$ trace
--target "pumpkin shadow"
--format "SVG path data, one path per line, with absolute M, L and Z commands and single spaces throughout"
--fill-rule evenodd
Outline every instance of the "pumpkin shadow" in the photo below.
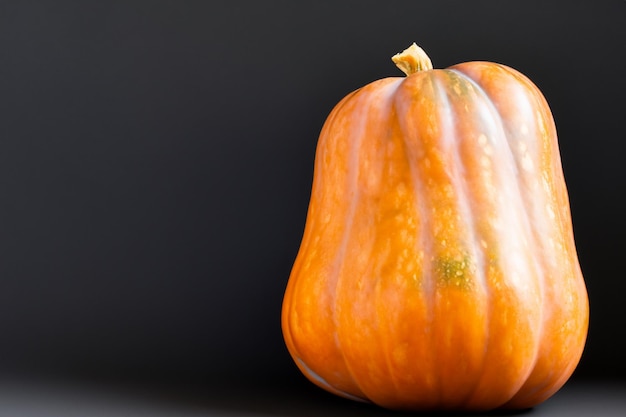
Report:
M 184 416 L 183 410 L 195 410 L 202 415 L 237 415 L 255 417 L 269 416 L 284 417 L 316 417 L 320 416 L 365 417 L 433 416 L 442 417 L 475 417 L 524 416 L 534 413 L 534 409 L 516 411 L 498 410 L 483 413 L 433 412 L 423 413 L 392 411 L 370 404 L 361 403 L 340 398 L 326 392 L 310 384 L 295 383 L 289 386 L 270 382 L 264 383 L 251 383 L 247 382 L 237 383 L 217 383 L 157 387 L 147 393 L 167 404 L 169 409 L 179 409 Z

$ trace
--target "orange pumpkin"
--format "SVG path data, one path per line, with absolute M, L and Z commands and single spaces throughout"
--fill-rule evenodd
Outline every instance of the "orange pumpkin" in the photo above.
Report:
M 588 328 L 588 299 L 575 248 L 567 192 L 562 171 L 554 122 L 547 103 L 537 87 L 523 75 L 507 66 L 486 62 L 470 62 L 435 70 L 424 52 L 415 44 L 392 59 L 408 76 L 380 79 L 346 96 L 331 112 L 322 130 L 317 147 L 312 192 L 302 243 L 290 276 L 283 303 L 282 326 L 285 342 L 297 366 L 313 383 L 337 395 L 402 410 L 480 410 L 532 407 L 548 398 L 568 380 L 581 356 Z

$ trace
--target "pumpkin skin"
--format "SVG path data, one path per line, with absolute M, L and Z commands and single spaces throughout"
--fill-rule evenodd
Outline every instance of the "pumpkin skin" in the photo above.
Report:
M 504 65 L 486 62 L 467 62 L 444 69 L 432 69 L 423 51 L 410 47 L 400 61 L 414 67 L 406 77 L 392 77 L 375 81 L 346 96 L 332 111 L 322 129 L 316 151 L 312 191 L 303 238 L 285 292 L 282 311 L 282 329 L 286 345 L 298 368 L 311 382 L 336 395 L 399 410 L 489 410 L 497 408 L 523 409 L 535 406 L 553 395 L 572 374 L 581 357 L 588 329 L 588 299 L 575 248 L 568 197 L 563 176 L 554 122 L 549 108 L 539 89 L 526 76 Z

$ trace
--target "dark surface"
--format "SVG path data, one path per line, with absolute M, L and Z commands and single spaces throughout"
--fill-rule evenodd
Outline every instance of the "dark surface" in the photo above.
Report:
M 164 383 L 94 382 L 59 380 L 23 380 L 16 381 L 0 381 L 0 417 L 133 417 L 137 416 L 162 417 L 256 416 L 297 417 L 337 416 L 384 417 L 411 415 L 433 416 L 433 412 L 425 413 L 394 412 L 371 405 L 354 402 L 333 396 L 311 385 L 298 383 L 287 385 L 264 383 L 184 384 Z M 547 401 L 529 410 L 513 411 L 494 411 L 486 413 L 473 413 L 468 415 L 496 417 L 504 416 L 563 417 L 593 416 L 598 417 L 623 417 L 626 413 L 626 385 L 622 383 L 592 383 L 588 381 L 584 383 L 571 382 Z M 463 416 L 467 414 L 451 412 L 439 414 L 443 417 Z
M 626 378 L 623 257 L 626 230 L 624 104 L 626 93 L 624 1 L 472 1 L 403 2 L 361 1 L 227 1 L 3 1 L 0 9 L 0 372 L 47 371 L 66 377 L 154 377 L 169 381 L 201 380 L 220 374 L 236 374 L 243 380 L 266 374 L 281 384 L 301 378 L 285 349 L 280 329 L 280 309 L 285 286 L 301 238 L 310 191 L 314 153 L 319 130 L 332 107 L 349 92 L 379 78 L 401 75 L 389 58 L 415 41 L 423 47 L 439 69 L 466 60 L 489 60 L 507 64 L 527 74 L 543 91 L 555 115 L 580 258 L 592 303 L 589 341 L 576 375 L 579 381 Z M 602 401 L 603 385 L 582 385 L 581 396 L 574 390 L 536 411 L 580 410 Z M 312 407 L 306 391 L 297 391 L 304 399 L 259 409 L 258 413 L 287 415 L 289 408 L 352 410 L 351 406 L 324 400 Z M 257 413 L 231 394 L 199 404 L 213 413 Z M 23 404 L 3 390 L 2 397 L 28 408 L 35 393 L 27 383 Z M 263 403 L 253 385 L 240 397 Z M 70 390 L 61 400 L 83 395 Z

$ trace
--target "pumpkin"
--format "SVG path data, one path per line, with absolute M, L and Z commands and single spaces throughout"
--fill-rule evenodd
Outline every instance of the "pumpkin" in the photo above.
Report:
M 285 343 L 298 368 L 311 382 L 336 395 L 399 410 L 489 410 L 498 408 L 523 409 L 537 405 L 555 393 L 571 375 L 580 360 L 588 329 L 588 298 L 576 252 L 569 205 L 552 114 L 541 92 L 528 78 L 508 66 L 487 62 L 469 62 L 435 70 L 424 51 L 415 44 L 391 58 L 407 76 L 380 79 L 350 93 L 334 107 L 322 129 L 316 150 L 312 190 L 302 242 L 290 275 L 282 306 L 282 327 Z

